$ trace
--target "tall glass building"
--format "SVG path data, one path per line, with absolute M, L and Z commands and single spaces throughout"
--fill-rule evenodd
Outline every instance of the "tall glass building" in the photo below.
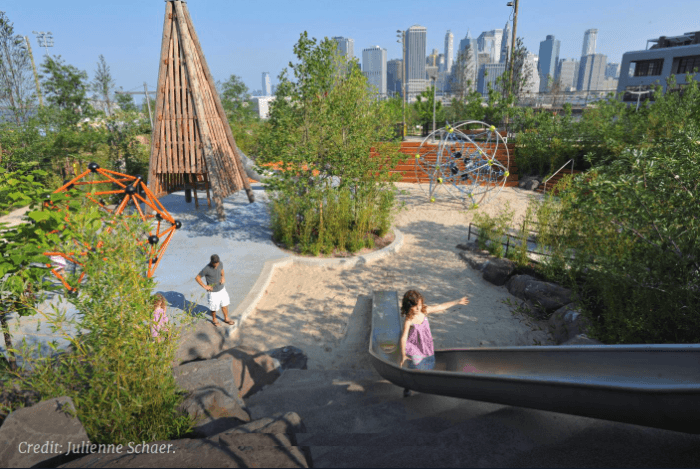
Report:
M 582 56 L 592 55 L 596 53 L 596 44 L 598 29 L 589 29 L 585 31 L 584 36 L 582 51 Z
M 405 33 L 405 54 L 406 60 L 404 72 L 406 77 L 406 89 L 408 96 L 419 94 L 428 87 L 428 81 L 426 78 L 426 68 L 427 28 L 417 25 L 413 25 Z
M 349 60 L 354 59 L 354 39 L 341 37 L 333 37 L 332 39 L 337 42 L 339 52 L 345 56 Z
M 263 72 L 262 75 L 262 95 L 264 96 L 268 96 L 272 95 L 272 91 L 270 75 L 269 72 Z
M 559 61 L 560 41 L 555 39 L 554 35 L 547 35 L 545 41 L 540 42 L 539 55 L 540 91 L 548 91 L 548 76 L 555 80 L 556 76 L 556 69 Z
M 445 36 L 445 45 L 444 49 L 445 65 L 445 71 L 449 74 L 452 70 L 452 65 L 454 61 L 454 36 L 449 29 Z
M 362 65 L 363 73 L 367 78 L 369 84 L 375 87 L 380 96 L 386 96 L 387 92 L 387 51 L 378 45 L 371 48 L 364 49 L 362 53 Z

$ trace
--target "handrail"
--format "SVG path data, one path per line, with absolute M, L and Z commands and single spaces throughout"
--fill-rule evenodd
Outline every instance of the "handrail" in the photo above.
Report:
M 546 193 L 546 186 L 547 182 L 551 179 L 563 169 L 570 162 L 572 163 L 571 174 L 573 174 L 574 168 L 574 159 L 571 159 L 568 161 L 551 176 L 544 182 L 543 193 L 544 196 Z

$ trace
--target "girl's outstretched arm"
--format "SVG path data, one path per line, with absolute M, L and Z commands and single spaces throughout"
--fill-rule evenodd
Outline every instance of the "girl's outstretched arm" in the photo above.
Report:
M 429 314 L 443 311 L 451 307 L 459 305 L 465 305 L 469 303 L 469 299 L 465 296 L 457 300 L 436 305 L 432 306 L 427 306 L 427 314 Z

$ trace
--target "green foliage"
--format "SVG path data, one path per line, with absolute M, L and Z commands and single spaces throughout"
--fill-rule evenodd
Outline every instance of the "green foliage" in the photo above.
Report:
M 24 371 L 14 375 L 16 383 L 23 388 L 38 391 L 43 399 L 60 396 L 70 396 L 76 404 L 77 415 L 85 427 L 91 442 L 125 444 L 130 441 L 154 441 L 181 437 L 191 429 L 189 418 L 177 410 L 183 398 L 174 380 L 171 368 L 180 328 L 171 321 L 170 331 L 161 331 L 167 340 L 160 342 L 151 339 L 150 328 L 153 323 L 153 298 L 154 280 L 146 276 L 148 254 L 145 250 L 135 249 L 133 234 L 146 232 L 147 228 L 138 218 L 125 216 L 115 222 L 118 229 L 108 234 L 99 211 L 82 205 L 73 197 L 71 223 L 63 223 L 62 213 L 53 211 L 31 212 L 30 217 L 40 223 L 47 222 L 62 223 L 64 228 L 59 234 L 44 235 L 45 242 L 63 248 L 75 246 L 74 242 L 97 246 L 102 241 L 101 247 L 81 257 L 82 269 L 86 276 L 79 289 L 79 295 L 68 297 L 79 312 L 71 320 L 58 310 L 42 314 L 59 336 L 71 345 L 65 350 L 59 350 L 57 343 L 50 344 L 54 354 L 51 358 L 37 349 L 33 355 L 29 349 L 19 351 L 26 360 Z M 81 331 L 77 336 L 72 336 L 70 330 Z M 122 221 L 129 227 L 122 228 Z
M 325 39 L 318 44 L 304 32 L 294 49 L 299 63 L 289 65 L 296 81 L 291 81 L 286 70 L 282 72 L 269 119 L 259 141 L 258 165 L 281 162 L 282 168 L 268 184 L 275 194 L 271 208 L 275 239 L 292 249 L 296 247 L 305 252 L 328 251 L 330 242 L 340 249 L 356 249 L 364 244 L 371 231 L 380 231 L 387 226 L 387 192 L 394 191 L 389 182 L 396 179 L 388 170 L 399 162 L 398 144 L 393 143 L 392 116 L 368 88 L 366 79 L 357 66 L 348 66 L 337 53 L 335 41 Z M 334 212 L 342 208 L 351 211 L 351 225 L 346 216 Z M 374 148 L 378 156 L 370 157 L 370 148 Z M 352 230 L 340 235 L 332 230 Z M 344 200 L 349 197 L 351 206 L 346 207 Z
M 31 204 L 35 200 L 39 200 L 46 192 L 46 188 L 42 182 L 48 174 L 44 171 L 35 169 L 30 171 L 23 170 L 10 172 L 3 168 L 0 168 L 0 214 L 4 214 L 16 207 L 23 207 Z
M 73 66 L 64 63 L 60 56 L 54 58 L 48 55 L 42 65 L 42 72 L 40 76 L 47 103 L 58 111 L 62 115 L 62 120 L 69 124 L 77 124 L 82 117 L 89 116 L 91 110 L 88 103 L 87 92 L 89 86 L 87 82 L 87 73 L 79 70 Z
M 254 120 L 257 118 L 248 88 L 239 76 L 231 75 L 226 82 L 217 84 L 220 91 L 221 102 L 228 119 L 231 124 Z
M 432 125 L 434 119 L 436 124 L 436 128 L 442 127 L 445 121 L 445 111 L 442 106 L 442 102 L 434 100 L 434 94 L 435 88 L 431 86 L 427 89 L 417 96 L 417 100 L 412 106 L 414 109 L 417 116 L 417 124 L 423 126 L 423 134 L 426 135 L 432 131 Z M 435 107 L 435 120 L 433 116 L 433 115 L 434 105 Z
M 4 107 L 3 111 L 9 113 L 10 120 L 19 125 L 27 120 L 31 114 L 32 108 L 35 103 L 35 97 L 34 92 L 35 86 L 30 58 L 25 39 L 21 34 L 15 34 L 13 23 L 10 22 L 4 11 L 0 11 L 0 106 Z
M 103 102 L 103 107 L 101 110 L 108 116 L 112 114 L 112 104 L 113 100 L 112 95 L 115 85 L 114 81 L 111 75 L 110 69 L 103 55 L 99 55 L 98 69 L 95 72 L 95 77 L 93 81 L 90 85 L 90 89 L 95 93 L 95 97 Z
M 115 101 L 121 110 L 125 112 L 138 112 L 138 109 L 136 105 L 134 100 L 133 95 L 124 93 L 117 93 L 115 96 Z
M 477 242 L 480 249 L 487 250 L 495 256 L 500 258 L 504 256 L 505 252 L 504 239 L 513 220 L 514 211 L 510 209 L 510 204 L 506 202 L 499 214 L 494 219 L 485 213 L 474 213 L 473 222 L 478 228 L 478 235 Z

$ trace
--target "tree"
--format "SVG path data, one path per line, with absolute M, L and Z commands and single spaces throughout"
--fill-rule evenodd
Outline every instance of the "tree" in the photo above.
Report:
M 115 86 L 115 83 L 111 75 L 110 70 L 103 55 L 100 55 L 94 80 L 91 84 L 91 89 L 95 94 L 94 99 L 101 101 L 102 109 L 107 116 L 111 115 L 112 105 L 112 93 Z
M 219 82 L 217 84 L 223 107 L 226 113 L 229 123 L 245 122 L 255 118 L 256 114 L 250 99 L 251 97 L 248 88 L 243 82 L 241 78 L 235 75 L 231 75 L 227 81 L 223 83 Z
M 437 125 L 445 121 L 445 112 L 440 101 L 435 102 L 434 97 L 434 87 L 431 86 L 420 94 L 413 106 L 418 117 L 418 122 L 423 128 L 423 132 L 426 136 L 431 128 L 434 119 Z M 435 120 L 433 114 L 434 104 L 435 106 Z
M 477 65 L 476 52 L 469 46 L 464 49 L 459 51 L 456 62 L 452 69 L 452 73 L 450 79 L 450 88 L 459 101 L 463 101 L 469 93 L 476 89 Z
M 519 37 L 516 41 L 516 47 L 513 49 L 512 56 L 509 60 L 513 60 L 512 81 L 510 78 L 510 63 L 506 62 L 506 70 L 502 76 L 501 87 L 504 98 L 511 96 L 515 99 L 513 102 L 517 102 L 525 89 L 528 85 L 532 78 L 534 71 L 531 63 L 526 60 L 528 53 L 527 49 L 524 45 L 523 38 Z
M 87 98 L 88 85 L 87 80 L 87 73 L 79 70 L 73 66 L 64 63 L 60 56 L 54 58 L 47 56 L 42 66 L 42 84 L 45 91 L 47 103 L 62 114 L 67 124 L 75 124 L 85 115 L 90 114 L 89 104 Z
M 115 95 L 115 99 L 116 103 L 122 111 L 127 112 L 138 112 L 139 110 L 136 105 L 134 101 L 133 95 L 125 93 L 120 92 Z M 119 91 L 123 91 L 121 87 Z
M 20 34 L 15 35 L 13 23 L 11 23 L 5 13 L 0 11 L 0 104 L 8 110 L 17 125 L 27 120 L 35 98 L 32 67 L 25 40 Z

